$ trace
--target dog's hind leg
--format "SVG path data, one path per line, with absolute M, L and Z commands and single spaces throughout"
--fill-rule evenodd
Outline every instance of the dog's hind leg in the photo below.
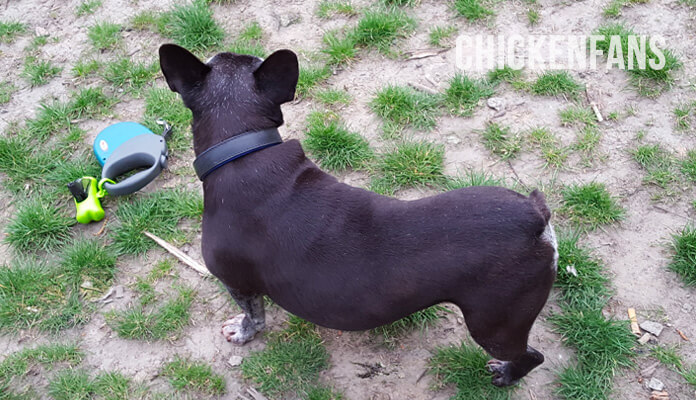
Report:
M 265 326 L 265 318 L 264 301 L 262 295 L 245 295 L 236 290 L 225 285 L 229 293 L 242 310 L 244 312 L 224 322 L 222 328 L 222 333 L 228 341 L 238 345 L 242 345 L 247 342 L 253 339 L 256 333 L 262 330 Z

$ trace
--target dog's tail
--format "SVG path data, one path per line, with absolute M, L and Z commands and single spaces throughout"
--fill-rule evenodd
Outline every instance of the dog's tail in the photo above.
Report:
M 541 240 L 553 247 L 554 253 L 552 267 L 555 271 L 557 269 L 558 259 L 559 257 L 557 240 L 554 228 L 550 222 L 551 216 L 551 212 L 545 200 L 543 193 L 535 189 L 530 193 L 529 197 L 534 206 L 543 218 L 544 219 L 545 227 L 540 236 Z

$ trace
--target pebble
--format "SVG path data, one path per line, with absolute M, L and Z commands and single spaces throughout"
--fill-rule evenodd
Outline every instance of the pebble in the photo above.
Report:
M 648 388 L 657 391 L 661 391 L 665 388 L 663 382 L 658 379 L 654 377 L 653 376 L 648 383 Z
M 229 358 L 227 362 L 231 367 L 235 367 L 241 365 L 243 360 L 243 357 L 235 355 Z
M 283 27 L 287 27 L 293 24 L 297 23 L 301 21 L 301 17 L 299 14 L 293 13 L 289 13 L 280 16 L 280 25 Z
M 638 341 L 639 344 L 643 345 L 647 344 L 650 340 L 652 336 L 650 333 L 645 333 Z
M 663 325 L 659 323 L 652 321 L 645 321 L 639 324 L 640 328 L 654 335 L 655 336 L 659 336 L 663 329 Z
M 692 305 L 688 303 L 684 303 L 682 306 L 682 310 L 686 313 L 688 313 L 692 311 L 693 310 L 693 306 Z
M 503 109 L 504 107 L 504 102 L 502 98 L 498 97 L 492 97 L 487 99 L 487 106 L 494 110 L 499 111 Z

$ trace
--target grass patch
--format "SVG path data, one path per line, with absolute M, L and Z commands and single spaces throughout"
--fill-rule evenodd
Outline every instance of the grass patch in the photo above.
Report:
M 472 22 L 484 19 L 495 14 L 491 9 L 485 7 L 480 0 L 454 0 L 454 8 L 458 14 L 462 16 L 468 20 L 468 21 Z
M 5 81 L 0 81 L 0 104 L 5 104 L 9 102 L 10 101 L 13 94 L 16 90 L 16 87 L 11 82 Z
M 386 137 L 396 137 L 406 126 L 421 130 L 431 130 L 436 124 L 436 118 L 439 114 L 440 99 L 437 96 L 404 86 L 398 86 L 390 85 L 377 92 L 375 98 L 371 101 L 370 106 L 374 112 L 384 120 L 383 131 Z
M 143 124 L 155 133 L 159 133 L 163 129 L 156 122 L 160 117 L 168 122 L 172 127 L 172 135 L 170 139 L 167 143 L 170 149 L 176 151 L 181 151 L 191 147 L 190 132 L 190 128 L 192 120 L 192 112 L 179 100 L 179 95 L 166 88 L 158 88 L 150 88 L 145 95 L 145 111 Z
M 433 184 L 441 184 L 446 180 L 443 174 L 444 164 L 444 147 L 426 142 L 406 142 L 397 146 L 394 150 L 382 155 L 376 166 L 379 176 L 374 177 L 371 186 L 372 190 L 384 194 L 391 194 L 402 188 Z
M 505 180 L 483 171 L 470 170 L 462 175 L 455 177 L 448 177 L 448 178 L 443 185 L 443 190 L 453 190 L 467 187 L 478 186 L 506 186 Z
M 89 27 L 87 35 L 95 49 L 100 50 L 105 50 L 112 49 L 121 43 L 122 38 L 120 34 L 122 29 L 121 25 L 107 22 L 101 22 Z
M 39 60 L 32 56 L 26 58 L 23 71 L 22 71 L 21 76 L 27 80 L 32 87 L 40 86 L 48 83 L 51 79 L 59 74 L 62 70 L 62 68 L 54 65 L 49 61 L 45 60 Z
M 472 79 L 462 74 L 457 73 L 449 82 L 449 85 L 444 94 L 444 103 L 451 113 L 458 116 L 472 116 L 474 108 L 478 105 L 480 100 L 491 96 L 495 93 L 493 89 L 486 81 Z
M 128 58 L 124 58 L 117 61 L 110 62 L 104 65 L 103 78 L 108 82 L 117 87 L 122 88 L 130 92 L 137 92 L 145 86 L 151 83 L 159 73 L 159 67 L 158 63 L 146 64 L 134 62 Z
M 99 61 L 93 59 L 91 60 L 79 60 L 72 69 L 73 74 L 77 77 L 86 77 L 96 73 L 101 69 L 102 65 Z
M 74 219 L 67 216 L 56 206 L 42 199 L 30 199 L 20 204 L 14 217 L 10 219 L 6 227 L 4 241 L 12 246 L 17 253 L 51 250 L 67 242 L 70 238 L 70 227 L 75 224 Z
M 638 62 L 644 56 L 633 54 L 629 55 L 629 37 L 636 37 L 636 43 L 640 45 L 640 41 L 634 31 L 622 24 L 613 24 L 600 27 L 592 34 L 597 35 L 605 35 L 605 40 L 597 41 L 596 48 L 609 55 L 621 56 L 623 60 L 627 60 L 625 67 L 631 79 L 631 83 L 642 96 L 651 97 L 657 96 L 670 87 L 674 80 L 674 72 L 681 68 L 681 63 L 675 55 L 668 49 L 652 49 L 649 44 L 650 39 L 646 36 L 644 46 L 646 61 L 644 65 Z M 620 37 L 621 48 L 612 49 L 610 39 L 613 35 Z M 649 62 L 660 63 L 656 51 L 664 53 L 664 64 L 659 69 L 657 65 L 651 66 Z M 622 54 L 616 54 L 619 50 Z
M 487 73 L 488 81 L 492 84 L 497 84 L 501 82 L 506 82 L 512 84 L 515 82 L 520 81 L 522 74 L 522 70 L 518 69 L 514 69 L 509 66 L 506 65 L 495 68 Z
M 653 184 L 663 189 L 667 188 L 679 179 L 674 168 L 675 164 L 673 159 L 669 153 L 657 145 L 641 145 L 631 152 L 635 161 L 643 167 L 647 172 L 647 174 L 642 181 L 647 184 Z
M 57 373 L 55 377 L 50 382 L 48 388 L 48 392 L 51 397 L 56 400 L 91 399 L 95 391 L 94 385 L 86 371 L 81 369 L 67 369 Z
M 415 20 L 406 15 L 406 13 L 396 7 L 384 10 L 368 10 L 358 23 L 350 35 L 354 44 L 370 48 L 374 48 L 385 54 L 390 54 L 393 43 L 399 38 L 407 37 L 410 33 L 414 31 L 416 23 Z
M 41 345 L 31 348 L 25 348 L 17 352 L 8 355 L 0 364 L 0 387 L 14 377 L 20 377 L 26 375 L 36 364 L 49 365 L 57 363 L 66 363 L 72 366 L 79 364 L 82 360 L 84 355 L 75 344 L 50 344 L 48 345 Z
M 530 130 L 528 135 L 531 143 L 538 145 L 541 149 L 542 157 L 545 161 L 545 167 L 559 168 L 563 166 L 568 156 L 568 151 L 566 148 L 559 146 L 559 140 L 548 128 L 542 127 L 537 127 Z
M 227 51 L 238 54 L 245 54 L 252 55 L 263 58 L 267 56 L 267 52 L 262 43 L 263 31 L 258 22 L 255 21 L 247 25 L 227 49 Z
M 387 325 L 381 326 L 371 330 L 372 333 L 381 337 L 384 344 L 391 348 L 395 347 L 399 338 L 406 334 L 415 330 L 424 330 L 431 326 L 435 325 L 441 317 L 442 312 L 449 312 L 445 307 L 437 305 L 419 311 L 406 317 L 391 323 Z
M 296 97 L 304 97 L 308 96 L 311 90 L 318 84 L 328 79 L 331 75 L 331 71 L 328 66 L 315 66 L 311 67 L 304 67 L 300 68 L 298 80 L 296 88 Z
M 603 267 L 599 259 L 594 258 L 589 250 L 579 245 L 579 235 L 566 235 L 560 237 L 558 241 L 559 258 L 558 263 L 558 271 L 555 286 L 561 290 L 561 299 L 564 305 L 573 309 L 583 310 L 587 309 L 592 310 L 600 309 L 606 304 L 610 293 L 606 286 L 609 281 L 603 272 Z
M 434 355 L 429 361 L 430 368 L 429 373 L 435 376 L 435 380 L 442 386 L 449 385 L 456 386 L 457 392 L 451 399 L 461 400 L 470 399 L 505 400 L 510 399 L 514 388 L 499 388 L 491 384 L 491 374 L 486 371 L 486 363 L 490 358 L 482 349 L 470 342 L 463 341 L 460 346 L 441 347 L 436 350 Z
M 687 382 L 689 384 L 696 387 L 696 367 L 689 367 L 685 366 L 681 356 L 677 352 L 676 346 L 656 346 L 651 349 L 651 355 L 663 364 L 683 377 Z
M 348 131 L 341 123 L 337 115 L 330 112 L 312 112 L 308 118 L 307 138 L 303 143 L 305 147 L 313 156 L 317 158 L 321 166 L 333 170 L 344 170 L 348 168 L 358 169 L 363 168 L 374 158 L 374 154 L 368 143 L 363 137 L 356 133 Z
M 692 102 L 690 103 L 682 104 L 676 107 L 673 112 L 676 119 L 676 123 L 677 129 L 682 130 L 688 130 L 691 126 L 691 117 L 693 113 L 696 102 Z
M 58 163 L 57 158 L 60 156 L 54 152 L 41 151 L 37 151 L 34 144 L 26 135 L 14 135 L 6 137 L 0 137 L 0 172 L 6 173 L 6 179 L 3 180 L 3 184 L 9 189 L 15 192 L 23 191 L 28 186 L 31 181 L 39 181 L 45 179 L 46 174 L 53 170 Z
M 567 71 L 551 71 L 542 73 L 530 86 L 530 90 L 533 94 L 547 96 L 556 96 L 563 95 L 573 99 L 576 99 L 583 88 L 583 85 L 579 84 Z
M 682 173 L 689 179 L 694 182 L 696 182 L 696 150 L 689 150 L 686 156 L 680 163 L 680 168 Z
M 188 4 L 182 4 L 175 6 L 173 10 L 169 13 L 168 22 L 165 29 L 169 36 L 178 44 L 192 51 L 207 51 L 218 47 L 222 42 L 225 36 L 225 32 L 217 23 L 214 19 L 212 11 L 204 0 L 195 0 Z
M 173 387 L 178 390 L 192 390 L 210 395 L 223 395 L 226 391 L 226 387 L 224 377 L 213 372 L 210 366 L 202 362 L 194 361 L 176 356 L 174 360 L 166 364 L 162 371 L 162 375 L 168 378 Z
M 27 28 L 25 24 L 15 21 L 11 21 L 7 22 L 3 21 L 0 21 L 0 43 L 13 43 L 17 36 L 25 32 L 26 32 Z
M 357 52 L 355 46 L 355 42 L 352 36 L 347 35 L 341 36 L 335 31 L 328 31 L 323 35 L 322 40 L 325 46 L 322 50 L 328 57 L 328 64 L 333 65 L 341 65 L 346 63 L 355 57 Z
M 318 381 L 319 373 L 328 367 L 329 355 L 322 343 L 321 338 L 315 329 L 313 324 L 306 322 L 294 316 L 290 316 L 287 329 L 280 332 L 271 334 L 264 350 L 252 353 L 246 358 L 241 366 L 242 376 L 254 382 L 258 390 L 268 396 L 283 398 L 292 392 L 302 395 L 313 389 Z
M 112 284 L 115 271 L 116 256 L 112 250 L 99 241 L 92 239 L 79 239 L 63 250 L 60 263 L 62 268 L 61 276 L 75 291 L 79 290 L 83 298 L 90 300 L 101 297 Z
M 673 255 L 669 268 L 680 276 L 683 282 L 690 286 L 696 286 L 696 229 L 690 226 L 685 226 L 680 232 L 673 235 L 672 242 Z
M 357 15 L 357 11 L 350 1 L 341 1 L 327 0 L 323 0 L 318 4 L 316 12 L 317 16 L 324 19 L 328 19 L 334 17 L 338 15 L 343 15 L 349 17 Z
M 571 106 L 559 111 L 559 116 L 561 120 L 561 124 L 564 126 L 577 126 L 581 127 L 588 126 L 596 126 L 597 121 L 594 113 L 592 109 L 588 107 L 575 106 Z
M 115 247 L 122 253 L 139 254 L 155 246 L 154 242 L 142 234 L 146 230 L 156 235 L 170 240 L 176 236 L 182 236 L 182 231 L 176 227 L 180 220 L 186 218 L 198 218 L 202 214 L 203 204 L 201 196 L 196 192 L 174 189 L 176 190 L 163 190 L 143 196 L 136 197 L 131 201 L 122 203 L 115 213 L 120 223 L 111 232 Z
M 457 32 L 457 28 L 454 26 L 446 26 L 444 27 L 440 26 L 436 26 L 429 31 L 429 44 L 436 47 L 443 47 L 443 41 L 448 40 L 453 34 Z
M 71 101 L 69 105 L 70 116 L 74 119 L 91 119 L 106 115 L 110 112 L 112 107 L 118 100 L 105 94 L 100 86 L 94 88 L 85 88 L 71 94 Z
M 563 204 L 560 211 L 568 216 L 570 220 L 576 224 L 586 226 L 592 229 L 621 220 L 625 213 L 624 209 L 619 205 L 615 197 L 611 195 L 604 184 L 595 182 L 591 183 L 567 186 L 562 190 Z
M 521 149 L 521 138 L 517 135 L 512 134 L 509 127 L 505 127 L 495 123 L 489 123 L 482 132 L 482 137 L 484 146 L 493 153 L 504 159 L 514 158 Z
M 195 295 L 194 289 L 179 287 L 175 298 L 168 300 L 158 307 L 146 308 L 142 304 L 124 311 L 113 311 L 105 314 L 107 321 L 114 331 L 121 337 L 129 339 L 142 340 L 176 340 L 180 335 L 184 326 L 189 323 L 189 310 Z
M 93 14 L 102 4 L 102 0 L 86 0 L 81 2 L 76 9 L 76 14 L 78 17 Z
M 328 88 L 328 89 L 315 90 L 313 93 L 313 98 L 327 106 L 346 105 L 350 104 L 351 97 L 346 91 Z

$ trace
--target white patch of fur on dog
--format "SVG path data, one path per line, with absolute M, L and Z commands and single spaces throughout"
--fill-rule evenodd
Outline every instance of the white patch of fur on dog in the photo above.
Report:
M 548 243 L 552 246 L 554 250 L 554 254 L 552 268 L 557 271 L 557 266 L 559 257 L 557 240 L 555 231 L 552 224 L 548 223 L 546 227 L 541 236 L 542 240 Z

